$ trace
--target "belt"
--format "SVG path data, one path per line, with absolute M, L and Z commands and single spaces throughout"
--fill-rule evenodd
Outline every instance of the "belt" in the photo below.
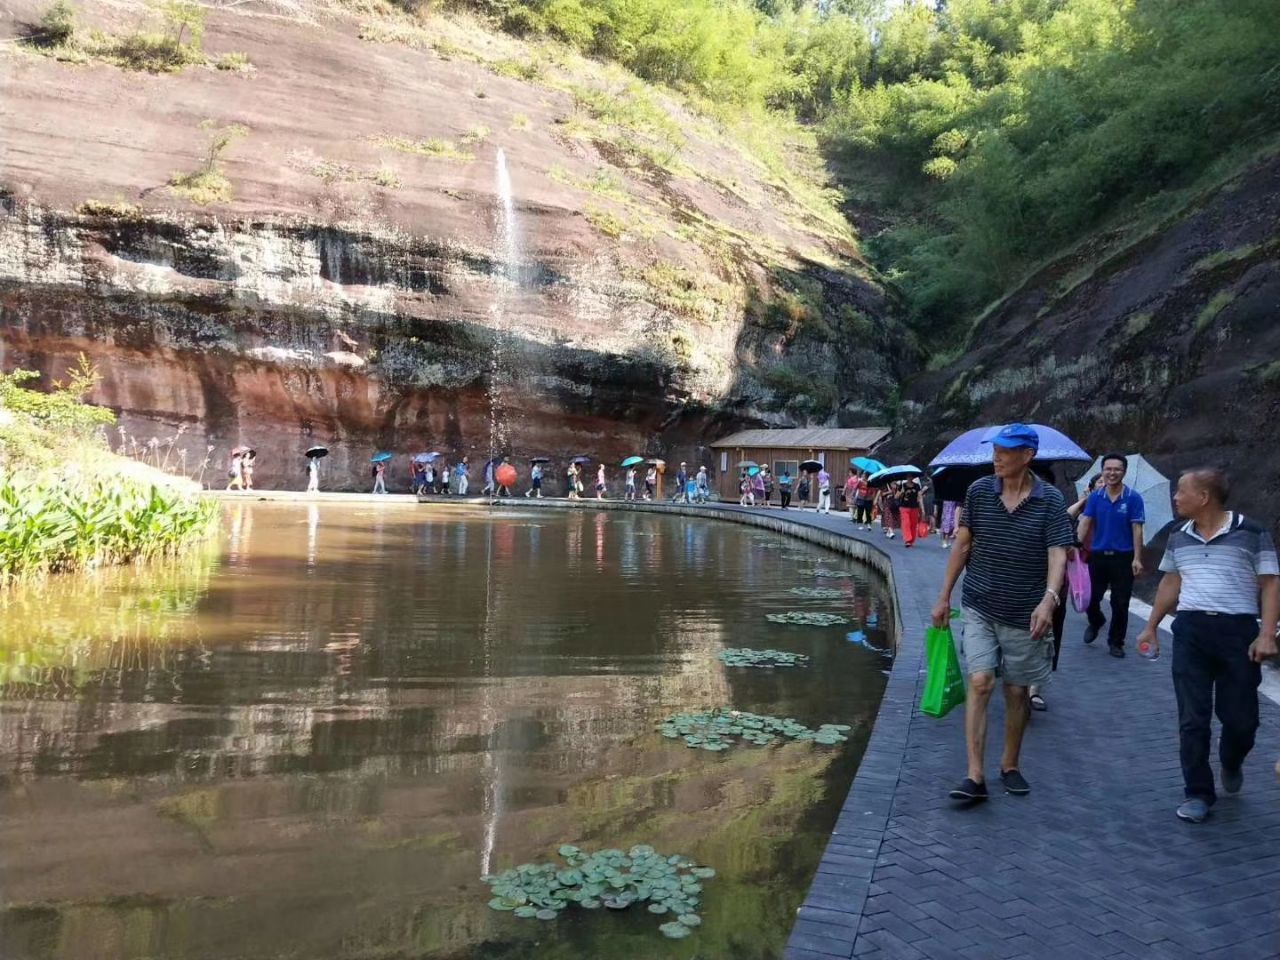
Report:
M 1231 619 L 1248 619 L 1254 621 L 1259 619 L 1258 615 L 1247 613 L 1229 613 L 1217 611 L 1187 610 L 1178 610 L 1178 615 L 1186 615 L 1216 617 Z
M 1132 556 L 1135 551 L 1106 551 L 1092 550 L 1090 555 L 1099 556 Z

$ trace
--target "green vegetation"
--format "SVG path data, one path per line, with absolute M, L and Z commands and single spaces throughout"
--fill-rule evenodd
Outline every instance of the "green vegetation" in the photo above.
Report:
M 1212 324 L 1221 311 L 1235 299 L 1235 292 L 1227 290 L 1217 292 L 1202 309 L 1197 316 L 1195 326 L 1196 332 L 1203 332 Z
M 56 59 L 74 63 L 105 62 L 125 69 L 155 73 L 176 72 L 186 67 L 212 65 L 222 70 L 245 72 L 252 68 L 245 53 L 226 53 L 211 62 L 203 51 L 203 39 L 208 12 L 205 7 L 190 0 L 148 0 L 149 13 L 131 33 L 119 35 L 97 30 L 81 30 L 77 9 L 67 0 L 57 0 L 41 17 L 39 28 L 26 38 L 28 47 Z
M 718 653 L 718 658 L 727 666 L 766 668 L 808 666 L 810 659 L 807 655 L 791 653 L 774 649 L 727 648 Z
M 824 724 L 814 730 L 791 718 L 780 718 L 721 707 L 707 712 L 675 714 L 665 719 L 657 729 L 666 739 L 682 739 L 687 747 L 714 752 L 723 752 L 740 741 L 760 746 L 770 745 L 786 739 L 811 742 L 823 745 L 834 745 L 847 741 L 845 734 L 850 728 L 846 725 Z
M 419 140 L 389 135 L 382 135 L 371 139 L 379 146 L 401 152 L 429 158 L 465 162 L 469 162 L 475 159 L 474 154 L 462 149 L 454 141 L 438 138 L 431 138 Z
M 627 222 L 612 212 L 593 205 L 588 205 L 583 209 L 583 214 L 590 224 L 603 235 L 611 239 L 619 239 L 627 232 L 628 228 Z
M 811 611 L 792 611 L 783 613 L 770 613 L 765 616 L 770 622 L 784 624 L 826 626 L 849 623 L 848 618 L 842 615 Z
M 207 119 L 200 124 L 200 129 L 206 132 L 206 143 L 202 167 L 195 172 L 173 174 L 168 184 L 171 191 L 199 205 L 230 201 L 232 197 L 231 183 L 221 170 L 220 165 L 222 156 L 232 143 L 248 134 L 248 128 L 238 124 L 221 126 L 213 119 Z
M 48 394 L 23 387 L 39 375 L 26 370 L 0 375 L 0 586 L 19 579 L 173 554 L 211 529 L 215 506 L 180 491 L 134 480 L 109 469 L 115 458 L 109 454 L 99 433 L 115 419 L 109 410 L 84 403 L 81 398 L 97 383 L 94 370 L 83 360 Z
M 521 919 L 555 920 L 573 902 L 585 909 L 623 910 L 635 904 L 646 903 L 647 912 L 658 916 L 670 914 L 676 919 L 658 928 L 665 936 L 679 940 L 702 924 L 697 912 L 704 881 L 715 878 L 716 871 L 679 855 L 665 856 L 648 845 L 635 845 L 628 851 L 610 849 L 588 854 L 571 845 L 563 845 L 558 852 L 568 866 L 562 868 L 553 862 L 521 865 L 500 874 L 482 877 L 495 893 L 488 906 L 494 910 L 508 912 Z

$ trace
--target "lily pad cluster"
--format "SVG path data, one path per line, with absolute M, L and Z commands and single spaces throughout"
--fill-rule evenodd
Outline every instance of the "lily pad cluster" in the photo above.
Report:
M 848 740 L 843 734 L 851 728 L 847 725 L 823 724 L 815 730 L 791 718 L 781 718 L 722 708 L 707 712 L 678 714 L 666 718 L 659 727 L 660 734 L 669 739 L 682 739 L 688 747 L 716 752 L 727 750 L 738 741 L 764 746 L 786 739 L 812 742 L 824 745 L 833 745 Z
M 557 851 L 567 866 L 561 868 L 555 863 L 523 864 L 500 874 L 482 877 L 492 890 L 491 909 L 510 912 L 520 919 L 554 920 L 573 903 L 585 909 L 624 909 L 643 902 L 649 914 L 674 916 L 674 920 L 658 927 L 665 936 L 679 940 L 702 923 L 697 911 L 704 881 L 715 877 L 716 871 L 679 855 L 665 856 L 647 845 L 632 846 L 628 852 L 612 848 L 589 854 L 572 845 L 563 845 Z
M 847 571 L 818 567 L 808 571 L 811 575 L 818 578 L 835 579 L 845 579 L 853 577 L 853 573 Z
M 775 623 L 801 625 L 827 626 L 848 623 L 849 619 L 842 615 L 811 611 L 790 611 L 783 613 L 774 613 L 766 614 L 766 619 Z
M 845 592 L 837 588 L 815 587 L 793 587 L 789 592 L 795 595 L 815 599 L 838 599 L 845 596 Z
M 719 659 L 728 666 L 745 667 L 763 667 L 761 668 L 808 666 L 810 658 L 806 655 L 793 653 L 774 649 L 728 648 L 719 653 Z

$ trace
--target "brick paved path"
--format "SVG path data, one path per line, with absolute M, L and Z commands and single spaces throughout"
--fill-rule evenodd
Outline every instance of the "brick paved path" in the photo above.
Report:
M 1135 655 L 1115 661 L 1102 643 L 1083 645 L 1084 617 L 1070 612 L 1058 676 L 1046 692 L 1049 711 L 1035 714 L 1024 745 L 1022 769 L 1033 787 L 1030 797 L 1010 797 L 997 788 L 1004 705 L 997 690 L 990 719 L 987 774 L 994 787 L 991 801 L 970 809 L 957 808 L 945 794 L 964 774 L 963 709 L 939 721 L 919 714 L 923 636 L 947 556 L 934 538 L 908 551 L 878 533 L 854 533 L 846 515 L 788 514 L 788 519 L 870 540 L 891 556 L 904 634 L 871 742 L 790 939 L 787 960 L 829 960 L 833 957 L 1088 960 L 1109 957 L 1262 959 L 1280 957 L 1280 789 L 1272 768 L 1280 752 L 1280 709 L 1264 699 L 1262 730 L 1246 768 L 1243 794 L 1221 798 L 1205 825 L 1183 824 L 1172 813 L 1182 797 L 1175 708 L 1167 654 L 1154 664 Z

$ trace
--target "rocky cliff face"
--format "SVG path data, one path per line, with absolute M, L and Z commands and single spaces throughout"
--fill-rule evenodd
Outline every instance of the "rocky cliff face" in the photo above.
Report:
M 966 350 L 954 363 L 916 379 L 908 392 L 894 454 L 929 459 L 949 437 L 974 425 L 1019 419 L 1057 424 L 1092 450 L 1141 451 L 1170 477 L 1190 466 L 1221 463 L 1234 475 L 1238 508 L 1273 521 L 1280 520 L 1280 449 L 1276 424 L 1280 407 L 1280 158 L 1273 153 L 1193 198 L 1179 211 L 1125 242 L 1103 235 L 1041 269 L 977 322 Z
M 435 50 L 416 42 L 373 43 L 369 23 L 337 15 L 304 23 L 245 6 L 213 13 L 204 44 L 209 53 L 244 52 L 254 69 L 246 74 L 196 67 L 164 76 L 62 61 L 5 44 L 0 229 L 0 341 L 4 367 L 31 366 L 54 378 L 83 352 L 103 377 L 97 400 L 118 410 L 125 431 L 142 440 L 180 435 L 190 463 L 245 441 L 259 448 L 259 479 L 269 485 L 301 485 L 301 451 L 312 442 L 333 446 L 331 485 L 363 485 L 372 449 L 485 454 L 690 454 L 720 431 L 750 422 L 867 422 L 918 360 L 908 338 L 894 332 L 891 300 L 810 178 L 766 165 L 678 102 L 597 64 L 567 58 L 509 75 L 536 54 L 510 40 L 442 19 Z M 218 161 L 233 193 L 224 201 L 200 207 L 166 185 L 175 174 L 201 167 L 202 121 L 248 128 Z M 98 29 L 123 31 L 142 8 L 89 4 L 86 14 Z M 6 32 L 19 37 L 41 8 L 21 1 Z

